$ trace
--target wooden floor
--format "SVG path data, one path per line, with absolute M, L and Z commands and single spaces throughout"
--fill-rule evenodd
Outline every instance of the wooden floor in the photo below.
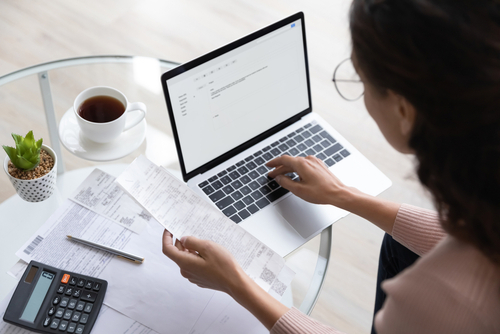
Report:
M 326 1 L 206 0 L 174 1 L 170 0 L 91 0 L 87 1 L 65 0 L 38 1 L 26 0 L 1 0 L 0 5 L 0 76 L 31 65 L 63 58 L 91 55 L 117 54 L 147 56 L 183 62 L 229 42 L 297 11 L 304 11 L 306 18 L 308 49 L 314 110 L 320 114 L 329 122 L 393 181 L 393 186 L 380 196 L 388 199 L 430 208 L 431 202 L 416 180 L 413 170 L 413 158 L 396 153 L 386 142 L 372 119 L 368 116 L 362 101 L 346 102 L 339 97 L 331 81 L 333 70 L 338 63 L 350 54 L 348 27 L 349 0 Z M 331 262 L 323 291 L 312 314 L 314 318 L 348 333 L 368 333 L 371 327 L 378 254 L 383 233 L 368 222 L 352 214 L 334 225 L 334 236 Z M 15 105 L 4 106 L 16 92 L 0 90 L 0 144 L 11 144 L 10 132 L 26 133 L 26 119 L 16 112 Z M 0 175 L 0 202 L 15 194 L 3 171 Z M 41 114 L 39 104 L 34 104 L 32 122 L 36 121 L 35 133 L 44 131 L 44 119 L 34 117 Z M 83 165 L 82 159 L 65 159 L 68 169 Z

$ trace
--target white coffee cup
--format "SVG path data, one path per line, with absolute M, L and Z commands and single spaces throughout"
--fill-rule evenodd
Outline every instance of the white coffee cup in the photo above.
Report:
M 130 129 L 139 124 L 145 117 L 147 110 L 145 103 L 139 102 L 129 103 L 124 94 L 114 88 L 103 86 L 95 86 L 87 89 L 81 92 L 75 99 L 73 107 L 77 120 L 79 126 L 83 135 L 94 142 L 101 143 L 108 143 L 119 137 L 121 133 Z M 79 109 L 83 102 L 95 96 L 109 96 L 118 100 L 123 104 L 125 111 L 117 118 L 111 121 L 102 123 L 89 121 L 80 116 Z M 128 116 L 131 111 L 138 114 L 134 117 L 127 121 Z

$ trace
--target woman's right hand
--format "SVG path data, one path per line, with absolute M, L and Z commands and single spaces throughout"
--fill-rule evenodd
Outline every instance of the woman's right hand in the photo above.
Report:
M 303 157 L 291 157 L 285 155 L 272 160 L 267 163 L 267 167 L 275 167 L 277 168 L 269 173 L 269 177 L 274 178 L 280 185 L 306 201 L 317 204 L 330 204 L 353 213 L 370 221 L 391 235 L 400 204 L 382 199 L 363 193 L 355 188 L 344 185 L 336 176 L 331 173 L 323 162 L 314 156 Z M 292 173 L 293 171 L 301 177 L 299 182 L 292 180 L 284 174 Z
M 304 157 L 293 157 L 285 155 L 269 161 L 266 165 L 269 167 L 275 167 L 275 169 L 269 173 L 269 177 L 274 178 L 282 187 L 287 189 L 297 196 L 309 202 L 317 204 L 329 204 L 343 208 L 345 202 L 350 198 L 352 193 L 358 190 L 345 186 L 334 174 L 330 172 L 325 164 L 319 159 L 313 156 Z M 300 181 L 293 181 L 286 174 L 294 172 L 299 175 Z

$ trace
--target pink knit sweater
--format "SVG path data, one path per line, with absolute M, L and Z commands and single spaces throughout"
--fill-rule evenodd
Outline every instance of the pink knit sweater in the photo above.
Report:
M 496 266 L 475 248 L 452 237 L 445 234 L 441 228 L 435 212 L 403 204 L 400 208 L 393 228 L 392 237 L 422 257 L 412 266 L 401 273 L 396 277 L 383 282 L 382 287 L 387 294 L 387 298 L 381 310 L 375 316 L 375 327 L 378 334 L 395 333 L 500 333 L 500 267 Z M 327 334 L 341 334 L 337 330 L 323 325 L 295 309 L 291 309 L 277 321 L 270 333 L 275 334 L 316 333 Z

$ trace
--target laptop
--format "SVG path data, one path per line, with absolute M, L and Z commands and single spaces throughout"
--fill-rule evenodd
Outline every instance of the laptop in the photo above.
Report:
M 306 42 L 304 14 L 300 12 L 177 67 L 163 74 L 161 79 L 183 178 L 189 187 L 214 205 L 233 221 L 241 226 L 282 256 L 289 254 L 330 225 L 349 213 L 333 206 L 310 204 L 290 193 L 266 175 L 270 170 L 264 163 L 280 155 L 303 156 L 314 155 L 322 160 L 341 181 L 371 195 L 377 195 L 389 187 L 392 182 L 312 109 Z M 290 174 L 291 178 L 299 181 L 298 175 Z

